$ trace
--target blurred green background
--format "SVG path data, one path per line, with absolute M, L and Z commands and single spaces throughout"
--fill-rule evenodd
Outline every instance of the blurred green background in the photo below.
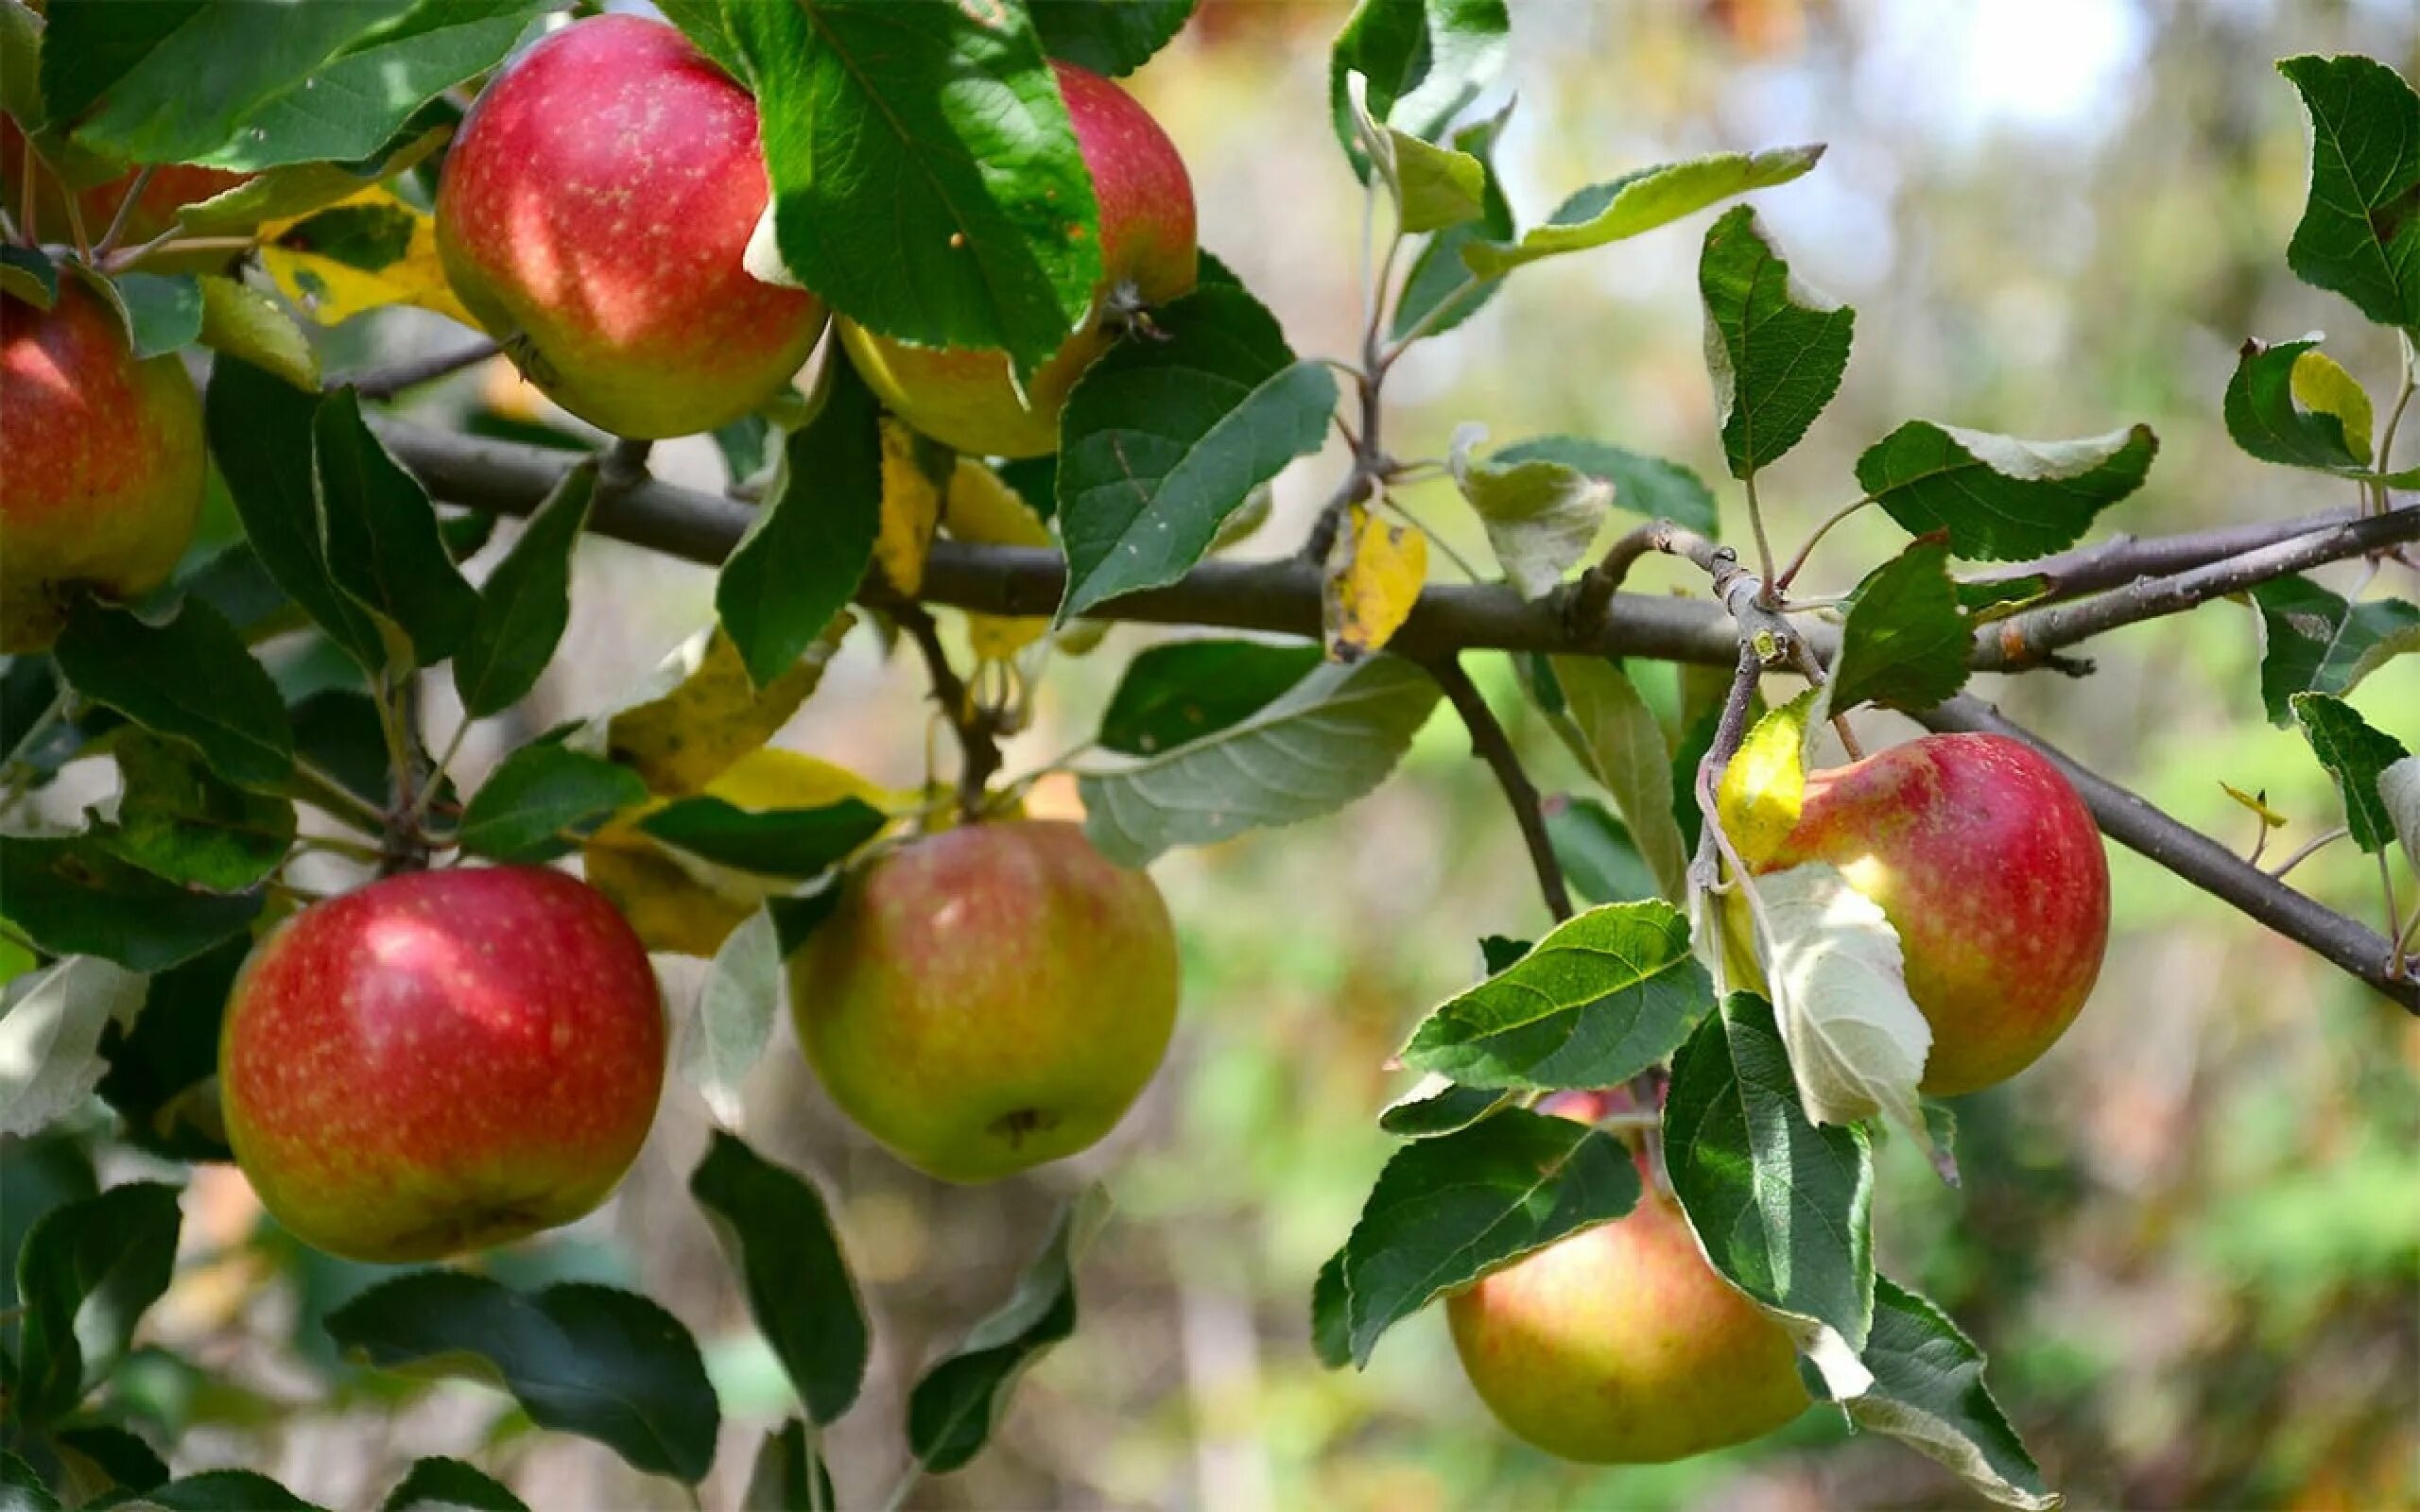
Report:
M 902 1396 L 923 1363 L 1006 1295 L 1064 1194 L 1098 1176 L 1118 1211 L 1082 1267 L 1079 1332 L 1025 1381 L 991 1449 L 965 1472 L 920 1486 L 914 1507 L 1468 1508 L 1930 1508 L 1972 1499 L 1928 1462 L 1813 1413 L 1772 1440 L 1673 1467 L 1590 1471 L 1531 1452 L 1499 1432 L 1462 1382 L 1438 1314 L 1395 1330 L 1364 1374 L 1322 1372 L 1307 1349 L 1307 1291 L 1389 1150 L 1373 1116 L 1401 1086 L 1381 1065 L 1422 1011 L 1475 976 L 1481 934 L 1534 935 L 1547 921 L 1498 794 L 1443 717 L 1385 790 L 1336 818 L 1171 857 L 1155 868 L 1184 932 L 1184 1021 L 1165 1074 L 1117 1136 L 1087 1159 L 994 1188 L 959 1192 L 915 1178 L 837 1119 L 783 1030 L 751 1089 L 748 1136 L 825 1184 L 877 1323 L 873 1375 L 829 1446 L 846 1506 L 872 1503 L 898 1474 Z M 1803 279 L 1858 308 L 1856 352 L 1839 402 L 1761 490 L 1785 550 L 1854 490 L 1855 453 L 1910 416 L 2031 437 L 2078 437 L 2148 420 L 2164 441 L 2150 485 L 2102 524 L 2149 534 L 2349 506 L 2353 491 L 2241 457 L 2218 423 L 2237 345 L 2323 329 L 2353 372 L 2392 395 L 2394 342 L 2286 272 L 2283 250 L 2305 189 L 2306 126 L 2273 60 L 2297 51 L 2360 51 L 2420 76 L 2420 9 L 2398 0 L 1514 0 L 1513 116 L 1500 158 L 1525 220 L 1588 180 L 1703 150 L 1828 141 L 1821 169 L 1758 202 Z M 1963 1190 L 1941 1188 L 1904 1142 L 1887 1149 L 1876 1217 L 1883 1267 L 1934 1296 L 1992 1355 L 1995 1391 L 2057 1486 L 2080 1506 L 2373 1508 L 2420 1505 L 2420 1026 L 2317 960 L 2126 852 L 2112 850 L 2118 934 L 2080 1025 L 2023 1077 L 1960 1105 Z M 465 1453 L 546 1508 L 683 1506 L 587 1442 L 535 1434 L 478 1387 L 400 1388 L 327 1360 L 315 1319 L 375 1276 L 262 1234 L 240 1177 L 205 1170 L 189 1194 L 186 1270 L 150 1326 L 147 1410 L 192 1428 L 178 1466 L 252 1465 L 333 1505 L 367 1505 L 416 1453 Z M 1525 271 L 1483 315 L 1399 369 L 1390 444 L 1400 456 L 1438 455 L 1456 423 L 1483 421 L 1497 442 L 1564 431 L 1674 457 L 1721 477 L 1694 295 L 1698 224 Z M 1189 32 L 1133 80 L 1195 172 L 1205 242 L 1280 314 L 1298 351 L 1343 354 L 1358 340 L 1360 199 L 1325 119 L 1326 48 L 1344 6 L 1208 0 Z M 1979 679 L 1983 696 L 2185 821 L 2248 847 L 2256 825 L 2218 784 L 2262 790 L 2290 819 L 2272 855 L 2340 821 L 2337 798 L 2298 734 L 2262 720 L 2254 615 L 2226 603 L 2097 642 L 2097 678 Z M 696 1094 L 675 1087 L 641 1167 L 604 1213 L 494 1262 L 515 1278 L 599 1275 L 649 1289 L 704 1338 L 727 1416 L 724 1462 L 704 1504 L 734 1505 L 749 1448 L 789 1402 L 684 1185 L 706 1131 Z M 523 732 L 604 706 L 711 615 L 709 574 L 600 541 L 583 554 L 571 634 Z M 782 741 L 901 785 L 923 779 L 929 714 L 916 672 L 863 631 Z M 1009 770 L 1032 768 L 1085 738 L 1139 630 L 1119 630 L 1091 658 L 1051 662 Z M 2373 924 L 2382 909 L 2373 863 L 2340 846 L 2300 868 L 2294 882 Z M 1549 792 L 1582 782 L 1493 658 L 1477 669 Z M 1843 590 L 1900 539 L 1870 510 L 1825 541 L 1803 585 Z M 356 321 L 339 342 L 359 363 L 447 346 L 461 334 L 409 312 Z M 2403 658 L 2353 697 L 2374 725 L 2420 742 L 2420 658 Z M 1241 555 L 1288 551 L 1335 473 L 1330 457 L 1288 474 L 1274 522 Z M 1448 487 L 1420 487 L 1404 502 L 1468 555 L 1480 537 Z M 716 453 L 700 440 L 658 449 L 661 474 L 718 488 Z M 508 387 L 483 372 L 431 394 L 424 417 L 441 421 Z M 22 1147 L 7 1162 L 16 1198 L 71 1164 Z M 1869 746 L 1910 732 L 1889 715 L 1862 715 Z M 1685 586 L 1685 574 L 1651 563 L 1633 587 Z M 475 735 L 466 787 L 503 747 Z M 2412 573 L 2394 567 L 2374 592 L 2420 593 Z

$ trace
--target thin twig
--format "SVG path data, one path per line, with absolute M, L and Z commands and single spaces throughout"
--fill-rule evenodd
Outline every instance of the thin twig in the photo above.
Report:
M 883 606 L 915 644 L 926 666 L 932 696 L 957 737 L 963 760 L 957 786 L 961 816 L 972 822 L 982 814 L 989 781 L 1003 765 L 991 713 L 978 707 L 949 659 L 935 620 L 921 605 L 904 598 Z
M 451 375 L 497 356 L 502 349 L 493 341 L 484 340 L 449 351 L 406 360 L 345 380 L 363 399 L 381 400 L 393 398 L 404 391 Z
M 1766 587 L 1763 591 L 1767 601 L 1771 602 L 1775 577 L 1774 560 L 1757 492 L 1754 473 L 1752 470 L 1742 481 L 1744 496 L 1750 518 L 1761 576 Z
M 130 222 L 136 204 L 148 187 L 157 170 L 156 165 L 146 165 L 141 169 L 120 200 L 101 238 L 93 249 L 94 257 L 105 257 L 117 247 Z
M 2387 933 L 2390 942 L 2390 957 L 2387 969 L 2389 976 L 2401 977 L 2405 975 L 2405 956 L 2398 933 L 2401 914 L 2387 849 L 2382 848 L 2376 853 L 2383 893 L 2383 902 Z
M 1874 495 L 1868 494 L 1840 508 L 1821 522 L 1787 566 L 1783 568 L 1772 583 L 1776 593 L 1787 590 L 1806 564 L 1814 547 L 1838 524 L 1876 502 Z
M 2338 826 L 2316 836 L 2297 849 L 2273 867 L 2267 869 L 2266 874 L 2273 879 L 2282 879 L 2308 858 L 2333 842 L 2349 834 L 2347 827 Z
M 1524 769 L 1505 730 L 1457 658 L 1445 657 L 1423 664 L 1467 727 L 1474 753 L 1489 765 L 1507 799 L 1529 852 L 1546 905 L 1557 923 L 1572 918 L 1573 909 L 1565 881 L 1547 829 L 1540 795 Z

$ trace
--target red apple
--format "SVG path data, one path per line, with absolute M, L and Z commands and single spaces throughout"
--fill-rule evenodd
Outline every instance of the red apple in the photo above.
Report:
M 859 371 L 885 404 L 914 429 L 964 454 L 1007 457 L 1035 456 L 1057 451 L 1059 413 L 1072 386 L 1115 337 L 1108 306 L 1134 309 L 1167 302 L 1193 290 L 1197 275 L 1196 209 L 1189 178 L 1173 144 L 1147 112 L 1115 84 L 1076 65 L 1053 64 L 1098 205 L 1104 280 L 1086 323 L 1030 376 L 1021 401 L 1004 352 L 919 347 L 871 333 L 844 319 L 838 324 L 841 339 Z
M 51 311 L 0 295 L 0 456 L 5 456 L 5 488 L 0 488 L 0 649 L 13 653 L 45 648 L 56 637 L 75 594 L 88 590 L 121 600 L 136 597 L 165 580 L 192 540 L 207 477 L 199 399 L 182 363 L 172 355 L 138 362 L 118 315 L 74 277 L 63 276 Z
M 1178 995 L 1178 960 L 1170 919 L 1148 875 L 1115 866 L 1092 848 L 1077 826 L 1057 821 L 972 824 L 915 841 L 880 856 L 849 880 L 838 908 L 790 961 L 792 1006 L 804 1049 L 836 1104 L 905 1161 L 930 1175 L 962 1183 L 995 1179 L 1091 1146 L 1115 1125 L 1159 1067 L 1170 1039 Z
M 2022 1071 L 2057 1040 L 2081 1010 L 2098 976 L 2107 937 L 2110 900 L 2105 853 L 2091 814 L 2065 778 L 2033 747 L 2004 736 L 1962 733 L 1927 735 L 1845 766 L 1809 775 L 1800 819 L 1778 851 L 1756 868 L 1772 872 L 1814 860 L 1839 867 L 1855 888 L 1881 907 L 1900 936 L 1910 996 L 1930 1023 L 1934 1037 L 1920 1090 L 1931 1095 L 1956 1095 L 1994 1085 Z
M 563 873 L 537 868 L 503 867 L 400 874 L 309 908 L 284 923 L 256 949 L 233 987 L 222 1031 L 218 1068 L 228 1137 L 237 1160 L 269 1211 L 304 1241 L 334 1254 L 378 1263 L 414 1262 L 506 1242 L 576 1219 L 600 1204 L 631 1166 L 652 1124 L 666 1066 L 666 1030 L 658 986 L 642 944 L 600 893 Z
M 754 104 L 749 94 L 666 24 L 619 13 L 579 21 L 542 40 L 489 85 L 472 109 L 446 159 L 436 206 L 437 243 L 452 289 L 538 387 L 568 410 L 618 436 L 657 438 L 709 430 L 745 416 L 790 382 L 825 326 L 824 307 L 810 294 L 759 283 L 742 268 L 742 253 L 769 198 Z
M 1660 1463 L 1746 1441 L 1784 1426 L 1809 1403 L 1788 1334 L 1707 1264 L 1684 1214 L 1641 1171 L 1646 1192 L 1625 1217 L 1569 1236 L 1488 1276 L 1447 1299 L 1448 1321 L 1457 1350 L 1474 1388 L 1504 1425 L 1526 1441 L 1562 1457 L 1590 1463 Z M 1586 1121 L 1599 1117 L 1599 1094 L 1566 1093 L 1546 1100 L 1540 1109 Z

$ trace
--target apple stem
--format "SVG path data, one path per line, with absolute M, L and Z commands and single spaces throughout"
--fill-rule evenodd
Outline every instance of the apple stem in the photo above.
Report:
M 1865 753 L 1845 713 L 1832 715 L 1831 725 L 1845 752 L 1852 761 L 1863 760 Z
M 1000 726 L 998 712 L 978 702 L 952 665 L 933 616 L 915 601 L 902 598 L 884 606 L 915 644 L 927 668 L 932 696 L 955 732 L 961 751 L 961 767 L 958 782 L 958 801 L 962 820 L 977 823 L 983 816 L 989 781 L 1001 769 L 1002 760 L 996 738 Z
M 2387 935 L 2390 942 L 2390 954 L 2387 970 L 2389 976 L 2401 977 L 2406 973 L 2406 956 L 2400 934 L 2401 909 L 2397 898 L 2392 865 L 2389 859 L 2389 848 L 2382 847 L 2376 854 L 2383 893 Z
M 2297 849 L 2267 873 L 2272 879 L 2281 880 L 2303 861 L 2336 840 L 2345 837 L 2349 832 L 2344 826 L 2339 826 L 2319 834 Z
M 19 229 L 27 246 L 39 246 L 39 230 L 36 189 L 40 164 L 30 132 L 25 138 L 22 154 L 22 182 Z
M 101 237 L 92 249 L 94 258 L 105 259 L 119 244 L 129 225 L 137 202 L 148 187 L 156 171 L 156 165 L 146 165 L 139 172 L 131 184 L 125 192 Z

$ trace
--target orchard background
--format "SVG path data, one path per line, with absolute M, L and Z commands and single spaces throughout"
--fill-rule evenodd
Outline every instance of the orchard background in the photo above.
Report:
M 1531 866 L 1465 730 L 1441 708 L 1386 782 L 1339 815 L 1156 860 L 1184 954 L 1184 1001 L 1169 1061 L 1134 1112 L 1095 1151 L 994 1187 L 950 1188 L 906 1171 L 829 1106 L 783 1022 L 723 1111 L 759 1153 L 819 1182 L 874 1329 L 857 1401 L 821 1439 L 844 1505 L 875 1504 L 905 1470 L 901 1416 L 923 1369 L 1007 1298 L 1087 1182 L 1115 1204 L 1074 1272 L 1079 1323 L 1017 1383 L 979 1455 L 907 1489 L 913 1506 L 1936 1506 L 1972 1498 L 1947 1471 L 1820 1408 L 1754 1445 L 1667 1467 L 1574 1468 L 1520 1446 L 1474 1398 L 1434 1308 L 1393 1329 L 1364 1371 L 1323 1369 L 1311 1347 L 1309 1288 L 1400 1143 L 1374 1117 L 1412 1078 L 1385 1067 L 1425 1011 L 1475 980 L 1478 936 L 1546 932 Z M 1518 96 L 1493 160 L 1526 227 L 1576 188 L 1646 163 L 1824 141 L 1819 168 L 1751 198 L 1797 277 L 1858 312 L 1845 381 L 1803 444 L 1758 481 L 1782 556 L 1849 497 L 1857 456 L 1911 415 L 2021 437 L 2088 437 L 2141 421 L 2160 438 L 2146 484 L 2101 513 L 2087 541 L 2277 521 L 2360 505 L 2357 484 L 2246 456 L 2221 415 L 2241 342 L 2313 333 L 2388 412 L 2409 349 L 2286 265 L 2309 182 L 2309 122 L 2275 60 L 2359 53 L 2420 77 L 2420 24 L 2398 3 L 1596 4 L 1520 5 L 1504 67 L 1467 119 Z M 2162 868 L 2110 846 L 2116 927 L 2092 1005 L 2054 1050 L 2015 1081 L 1957 1103 L 1957 1190 L 1901 1135 L 1876 1141 L 1879 1267 L 1939 1303 L 1991 1357 L 1991 1389 L 2053 1486 L 2083 1505 L 2386 1507 L 2417 1500 L 2420 1034 L 2390 1000 Z M 542 1431 L 490 1386 L 420 1381 L 339 1357 L 323 1320 L 389 1273 L 320 1255 L 268 1225 L 232 1165 L 168 1163 L 128 1143 L 109 1105 L 88 1100 L 46 1130 L 0 1142 L 0 1254 L 93 1182 L 182 1181 L 176 1276 L 92 1402 L 172 1452 L 178 1473 L 244 1466 L 324 1506 L 372 1506 L 421 1455 L 457 1455 L 510 1484 L 529 1506 L 687 1506 L 691 1493 L 586 1437 Z M 1558 434 L 1612 442 L 1693 469 L 1752 568 L 1745 504 L 1724 463 L 1696 285 L 1701 236 L 1717 214 L 1522 270 L 1467 325 L 1412 349 L 1388 377 L 1387 450 L 1442 458 L 1469 421 L 1497 444 Z M 1363 342 L 1365 197 L 1335 138 L 1328 56 L 1344 7 L 1209 0 L 1177 38 L 1123 82 L 1174 137 L 1195 182 L 1202 242 L 1277 318 L 1294 352 L 1351 359 Z M 2092 640 L 2093 676 L 1979 674 L 1971 689 L 2080 762 L 2241 852 L 2263 826 L 2222 782 L 2283 816 L 2267 864 L 2342 821 L 2341 792 L 2294 723 L 2265 717 L 2258 616 L 2219 600 Z M 757 1447 L 799 1404 L 689 1187 L 717 1116 L 675 1075 L 639 1165 L 596 1216 L 468 1263 L 517 1289 L 591 1279 L 651 1297 L 696 1334 L 721 1415 L 703 1505 L 737 1506 Z M 577 552 L 562 647 L 527 699 L 471 730 L 450 769 L 466 794 L 530 737 L 621 703 L 717 610 L 711 570 L 594 535 Z M 915 655 L 857 628 L 776 741 L 905 791 L 957 768 Z M 1090 655 L 1051 655 L 1003 770 L 1028 774 L 1091 738 L 1126 662 L 1161 629 L 1122 626 Z M 388 406 L 414 425 L 585 449 L 601 443 L 492 359 Z M 474 339 L 441 315 L 390 303 L 309 333 L 324 376 L 394 375 Z M 1508 657 L 1463 659 L 1548 798 L 1601 796 L 1550 731 Z M 1224 557 L 1273 560 L 1298 549 L 1348 463 L 1337 441 L 1281 474 L 1268 524 Z M 2293 885 L 2353 920 L 2382 924 L 2378 858 L 2338 842 L 2294 868 Z M 1906 545 L 1907 532 L 1867 508 L 1824 540 L 1801 591 L 1842 592 Z M 1486 536 L 1447 478 L 1395 493 L 1436 539 L 1431 580 L 1458 578 L 1447 550 L 1495 575 Z M 117 790 L 112 761 L 81 760 L 11 813 L 9 830 L 71 827 Z M 2420 657 L 2382 663 L 2344 701 L 2388 736 L 2420 742 Z M 325 641 L 292 634 L 261 648 L 287 700 L 360 679 Z M 719 494 L 732 464 L 713 441 L 690 438 L 644 455 L 653 478 Z M 1649 556 L 1623 586 L 1705 594 L 1690 562 Z M 187 572 L 241 534 L 217 484 Z M 425 678 L 423 715 L 440 751 L 459 720 L 447 678 Z M 1649 700 L 1677 720 L 1680 681 L 1663 662 L 1629 663 Z M 1075 781 L 1061 773 L 1029 791 L 1030 813 L 1078 815 Z M 1899 714 L 1855 714 L 1868 749 L 1916 732 Z M 2411 565 L 2388 563 L 2370 594 L 2420 596 Z M 667 967 L 676 1018 L 709 969 Z M 2358 559 L 2310 575 L 2342 593 L 2370 581 Z M 2420 883 L 2387 846 L 2407 918 Z M 469 561 L 482 578 L 511 528 Z M 935 610 L 965 667 L 958 615 Z

